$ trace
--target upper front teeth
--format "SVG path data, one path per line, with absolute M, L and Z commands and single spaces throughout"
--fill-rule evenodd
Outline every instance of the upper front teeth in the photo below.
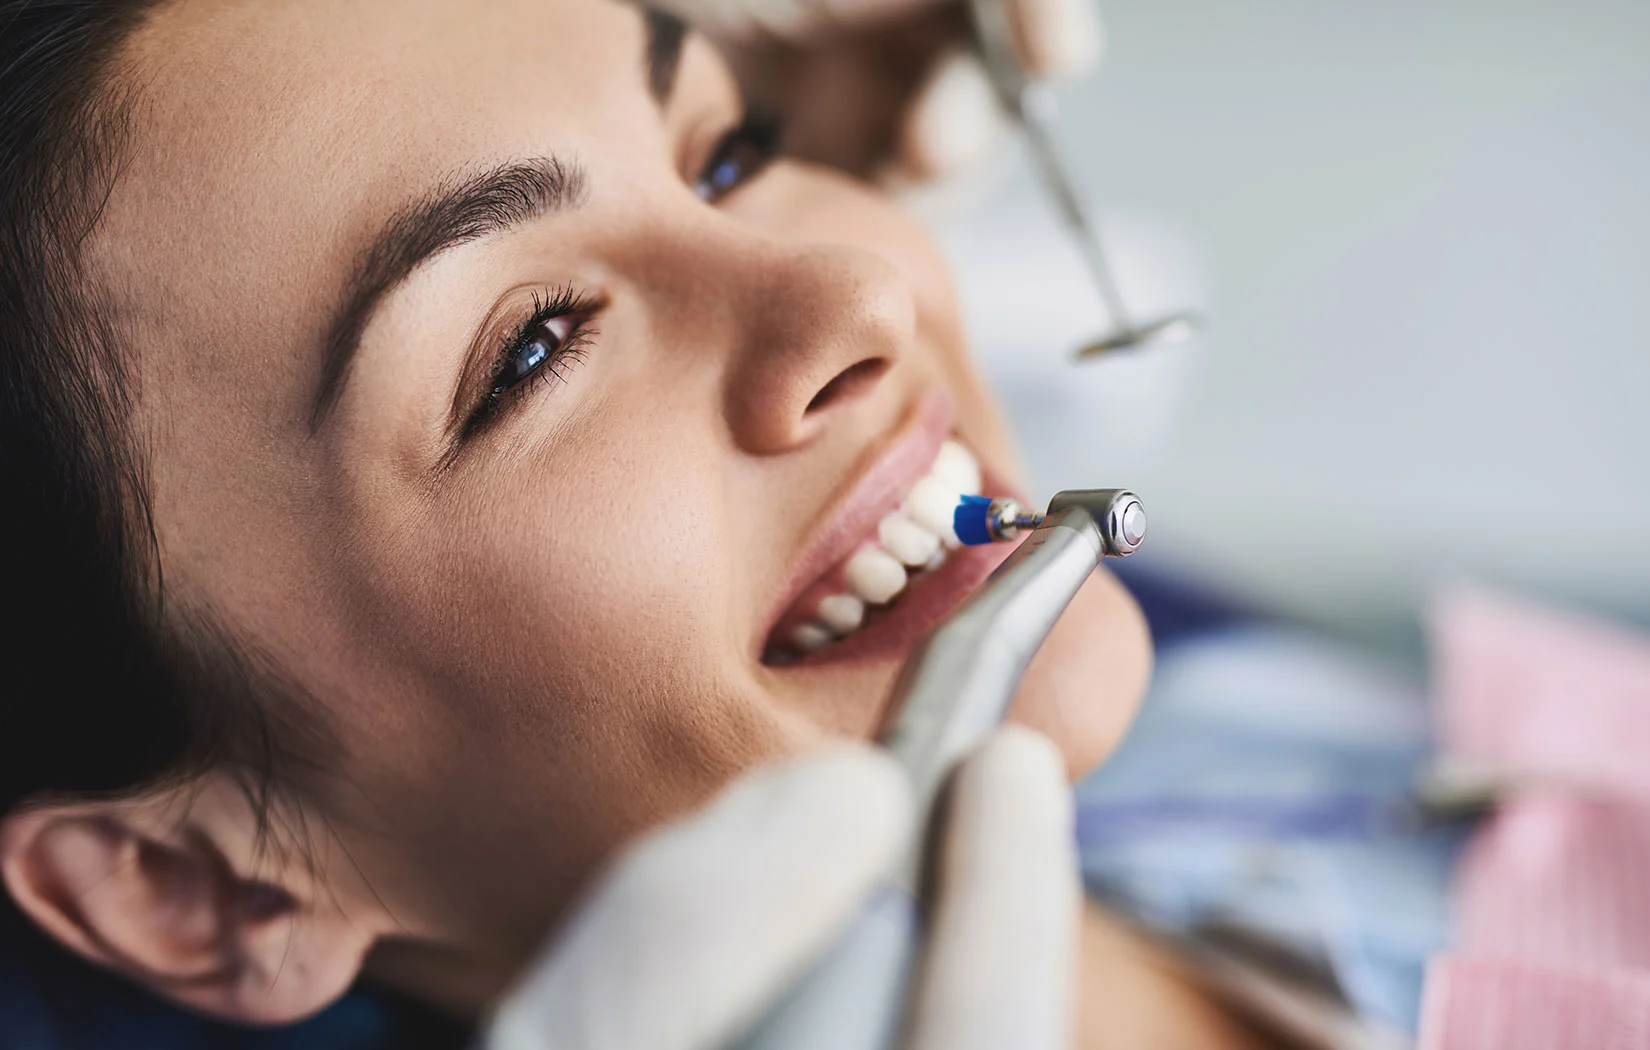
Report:
M 878 539 L 882 547 L 906 566 L 924 567 L 940 548 L 940 537 L 902 513 L 897 511 L 884 517 L 879 524 Z
M 868 605 L 886 605 L 905 589 L 910 571 L 936 567 L 944 561 L 944 547 L 958 544 L 951 520 L 962 495 L 980 493 L 981 470 L 973 454 L 954 440 L 943 443 L 928 474 L 912 487 L 902 509 L 887 514 L 879 521 L 875 540 L 866 542 L 844 565 L 843 574 L 849 593 L 829 595 L 820 601 L 813 619 L 799 624 L 790 631 L 789 643 L 801 653 L 811 652 L 862 627 Z
M 907 497 L 906 505 L 911 518 L 917 523 L 951 545 L 957 545 L 958 541 L 953 526 L 953 517 L 963 491 L 930 474 L 917 482 Z
M 979 494 L 982 481 L 980 468 L 976 459 L 965 447 L 953 441 L 947 441 L 942 446 L 930 471 L 930 475 L 946 482 L 960 492 L 972 495 Z
M 855 553 L 846 564 L 844 576 L 852 593 L 871 604 L 885 604 L 905 587 L 906 573 L 904 565 L 886 552 L 874 546 L 866 546 Z

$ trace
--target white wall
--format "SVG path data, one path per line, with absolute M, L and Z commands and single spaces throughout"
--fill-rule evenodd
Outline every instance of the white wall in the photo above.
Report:
M 1154 357 L 1068 371 L 1059 354 L 1102 318 L 1071 252 L 1020 169 L 983 212 L 949 235 L 982 352 L 1020 420 L 1038 486 L 1126 482 L 1148 498 L 1155 554 L 1198 565 L 1277 604 L 1354 630 L 1377 629 L 1411 615 L 1428 584 L 1456 572 L 1650 618 L 1650 0 L 1432 0 L 1113 0 L 1104 7 L 1111 47 L 1101 73 L 1063 95 L 1061 138 L 1086 190 L 1105 208 L 1133 297 L 1166 306 L 1184 298 L 1207 303 L 1214 324 L 1201 343 Z

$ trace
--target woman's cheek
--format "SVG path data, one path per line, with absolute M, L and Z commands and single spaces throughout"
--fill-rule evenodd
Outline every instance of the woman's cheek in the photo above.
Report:
M 1123 738 L 1137 711 L 1151 673 L 1152 649 L 1145 620 L 1133 598 L 1115 577 L 1103 570 L 1092 576 L 1074 599 L 1029 667 L 1011 712 L 1011 718 L 1045 733 L 1061 748 L 1070 778 L 1077 780 L 1109 756 Z

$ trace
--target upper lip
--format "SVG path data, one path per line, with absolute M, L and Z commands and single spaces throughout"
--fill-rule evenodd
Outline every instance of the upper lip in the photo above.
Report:
M 898 507 L 906 493 L 927 474 L 953 426 L 955 410 L 949 398 L 936 389 L 919 398 L 896 429 L 887 434 L 878 448 L 865 455 L 866 467 L 845 482 L 821 514 L 781 598 L 767 618 L 762 643 L 802 593 L 811 584 L 833 566 L 849 557 L 874 530 L 881 518 Z

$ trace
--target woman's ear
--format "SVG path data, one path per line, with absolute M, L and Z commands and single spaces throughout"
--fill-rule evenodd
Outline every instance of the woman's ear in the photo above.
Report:
M 243 1022 L 272 1024 L 295 1021 L 328 1005 L 350 986 L 381 925 L 370 915 L 350 915 L 338 897 L 316 877 L 317 863 L 263 847 L 249 806 L 234 784 L 215 780 L 143 801 L 43 805 L 12 813 L 0 825 L 0 876 L 20 908 L 60 943 L 89 959 L 191 1008 Z

